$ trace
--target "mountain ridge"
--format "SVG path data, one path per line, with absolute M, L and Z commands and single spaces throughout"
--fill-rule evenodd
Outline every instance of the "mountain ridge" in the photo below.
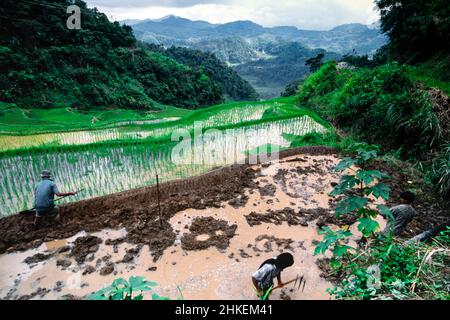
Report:
M 238 74 L 251 84 L 258 92 L 262 98 L 267 99 L 277 96 L 291 82 L 296 79 L 301 79 L 309 73 L 309 68 L 304 64 L 307 60 L 320 53 L 324 53 L 326 59 L 339 59 L 342 55 L 355 54 L 372 56 L 376 51 L 386 43 L 386 38 L 375 25 L 369 26 L 357 23 L 353 23 L 337 26 L 327 31 L 313 30 L 301 30 L 294 26 L 265 27 L 249 20 L 241 20 L 220 24 L 213 24 L 203 21 L 192 21 L 188 19 L 175 16 L 168 16 L 161 19 L 143 21 L 132 26 L 136 38 L 147 43 L 161 45 L 167 48 L 174 46 L 188 48 L 212 53 L 219 59 L 236 70 Z M 288 50 L 289 56 L 283 50 Z
M 204 21 L 195 21 L 171 15 L 158 20 L 145 20 L 131 25 L 137 38 L 142 41 L 167 46 L 190 46 L 194 43 L 233 37 L 238 37 L 250 39 L 270 38 L 281 41 L 299 42 L 313 49 L 323 49 L 341 54 L 357 53 L 361 55 L 367 55 L 371 56 L 381 47 L 387 43 L 387 37 L 382 33 L 377 24 L 366 25 L 358 23 L 343 24 L 326 31 L 318 30 L 308 30 L 300 29 L 294 26 L 287 26 L 265 27 L 249 20 L 241 20 L 220 24 L 214 24 Z

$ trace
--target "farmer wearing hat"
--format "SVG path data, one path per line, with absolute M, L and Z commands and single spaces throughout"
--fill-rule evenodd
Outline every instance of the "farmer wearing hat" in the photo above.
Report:
M 36 228 L 37 227 L 41 217 L 50 217 L 54 218 L 58 221 L 60 220 L 59 209 L 54 203 L 54 196 L 64 197 L 69 196 L 76 195 L 76 192 L 64 193 L 60 193 L 56 185 L 52 180 L 50 171 L 44 170 L 41 175 L 42 181 L 38 183 L 35 189 L 35 204 L 36 216 L 34 224 Z

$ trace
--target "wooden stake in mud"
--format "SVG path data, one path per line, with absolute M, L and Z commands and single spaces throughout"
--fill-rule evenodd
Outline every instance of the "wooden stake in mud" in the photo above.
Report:
M 162 229 L 163 225 L 161 212 L 160 197 L 159 181 L 159 177 L 158 174 L 156 174 L 157 190 L 157 196 L 158 208 L 159 218 L 160 226 Z

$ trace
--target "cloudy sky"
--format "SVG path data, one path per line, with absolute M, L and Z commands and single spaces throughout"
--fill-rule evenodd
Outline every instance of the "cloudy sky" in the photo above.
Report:
M 112 20 L 137 19 L 156 19 L 168 15 L 175 15 L 194 20 L 203 20 L 213 23 L 222 23 L 240 20 L 250 20 L 265 26 L 295 26 L 305 29 L 327 30 L 341 24 L 356 22 L 366 24 L 371 24 L 379 19 L 373 0 L 85 0 L 89 7 L 96 7 L 107 15 Z

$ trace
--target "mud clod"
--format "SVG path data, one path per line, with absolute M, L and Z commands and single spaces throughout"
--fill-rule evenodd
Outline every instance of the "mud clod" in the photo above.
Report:
M 83 275 L 86 275 L 94 273 L 96 270 L 96 268 L 91 265 L 90 265 L 86 266 L 86 267 L 83 272 Z
M 30 264 L 35 264 L 46 260 L 53 256 L 53 254 L 46 254 L 38 253 L 34 255 L 25 259 L 24 260 L 25 263 Z
M 135 248 L 129 249 L 127 250 L 125 255 L 121 261 L 123 263 L 128 263 L 132 262 L 137 255 L 139 255 L 140 251 L 142 247 L 143 246 L 138 246 Z
M 255 240 L 256 245 L 255 246 L 255 252 L 259 252 L 263 250 L 261 250 L 257 248 L 258 243 L 262 243 L 263 248 L 265 249 L 263 251 L 269 253 L 274 251 L 277 250 L 281 252 L 288 250 L 290 251 L 294 251 L 294 249 L 292 245 L 295 241 L 291 239 L 283 239 L 277 238 L 273 236 L 267 235 L 259 235 Z M 275 244 L 276 248 L 273 248 Z
M 60 254 L 68 252 L 71 250 L 71 246 L 66 245 L 66 246 L 61 247 L 56 250 L 56 254 Z
M 115 268 L 114 264 L 112 262 L 108 262 L 104 267 L 100 269 L 100 275 L 105 276 L 110 274 L 114 272 Z
M 64 286 L 62 281 L 57 281 L 54 288 L 52 289 L 57 292 L 61 292 Z
M 274 197 L 276 192 L 276 186 L 272 184 L 269 184 L 263 187 L 259 187 L 259 192 L 262 198 L 263 197 L 267 196 L 271 197 Z
M 98 251 L 99 245 L 103 242 L 100 238 L 93 236 L 87 236 L 85 237 L 81 237 L 76 239 L 70 255 L 73 256 L 78 264 L 83 264 L 87 259 L 90 254 L 93 254 Z
M 82 300 L 82 298 L 75 295 L 69 294 L 65 294 L 67 295 L 63 295 L 61 298 L 64 300 L 68 300 L 73 301 L 78 300 Z
M 245 195 L 241 195 L 229 201 L 228 204 L 234 208 L 237 209 L 242 208 L 240 207 L 245 207 L 249 199 L 249 197 Z
M 36 291 L 30 294 L 26 295 L 24 295 L 18 298 L 18 300 L 30 300 L 38 296 L 42 298 L 43 297 L 50 292 L 51 292 L 51 290 L 44 288 L 38 288 Z
M 214 246 L 221 250 L 227 249 L 229 245 L 230 239 L 234 237 L 238 225 L 229 225 L 227 221 L 221 220 L 217 220 L 211 217 L 207 217 L 205 218 L 196 218 L 192 223 L 189 229 L 190 233 L 184 235 L 181 239 L 182 248 L 185 250 L 204 250 L 210 247 Z M 204 241 L 200 241 L 196 238 L 201 235 L 209 235 L 208 239 Z
M 71 261 L 67 259 L 59 259 L 61 260 L 57 260 L 56 265 L 56 266 L 61 267 L 62 270 L 66 270 L 68 268 L 72 265 L 72 261 Z

